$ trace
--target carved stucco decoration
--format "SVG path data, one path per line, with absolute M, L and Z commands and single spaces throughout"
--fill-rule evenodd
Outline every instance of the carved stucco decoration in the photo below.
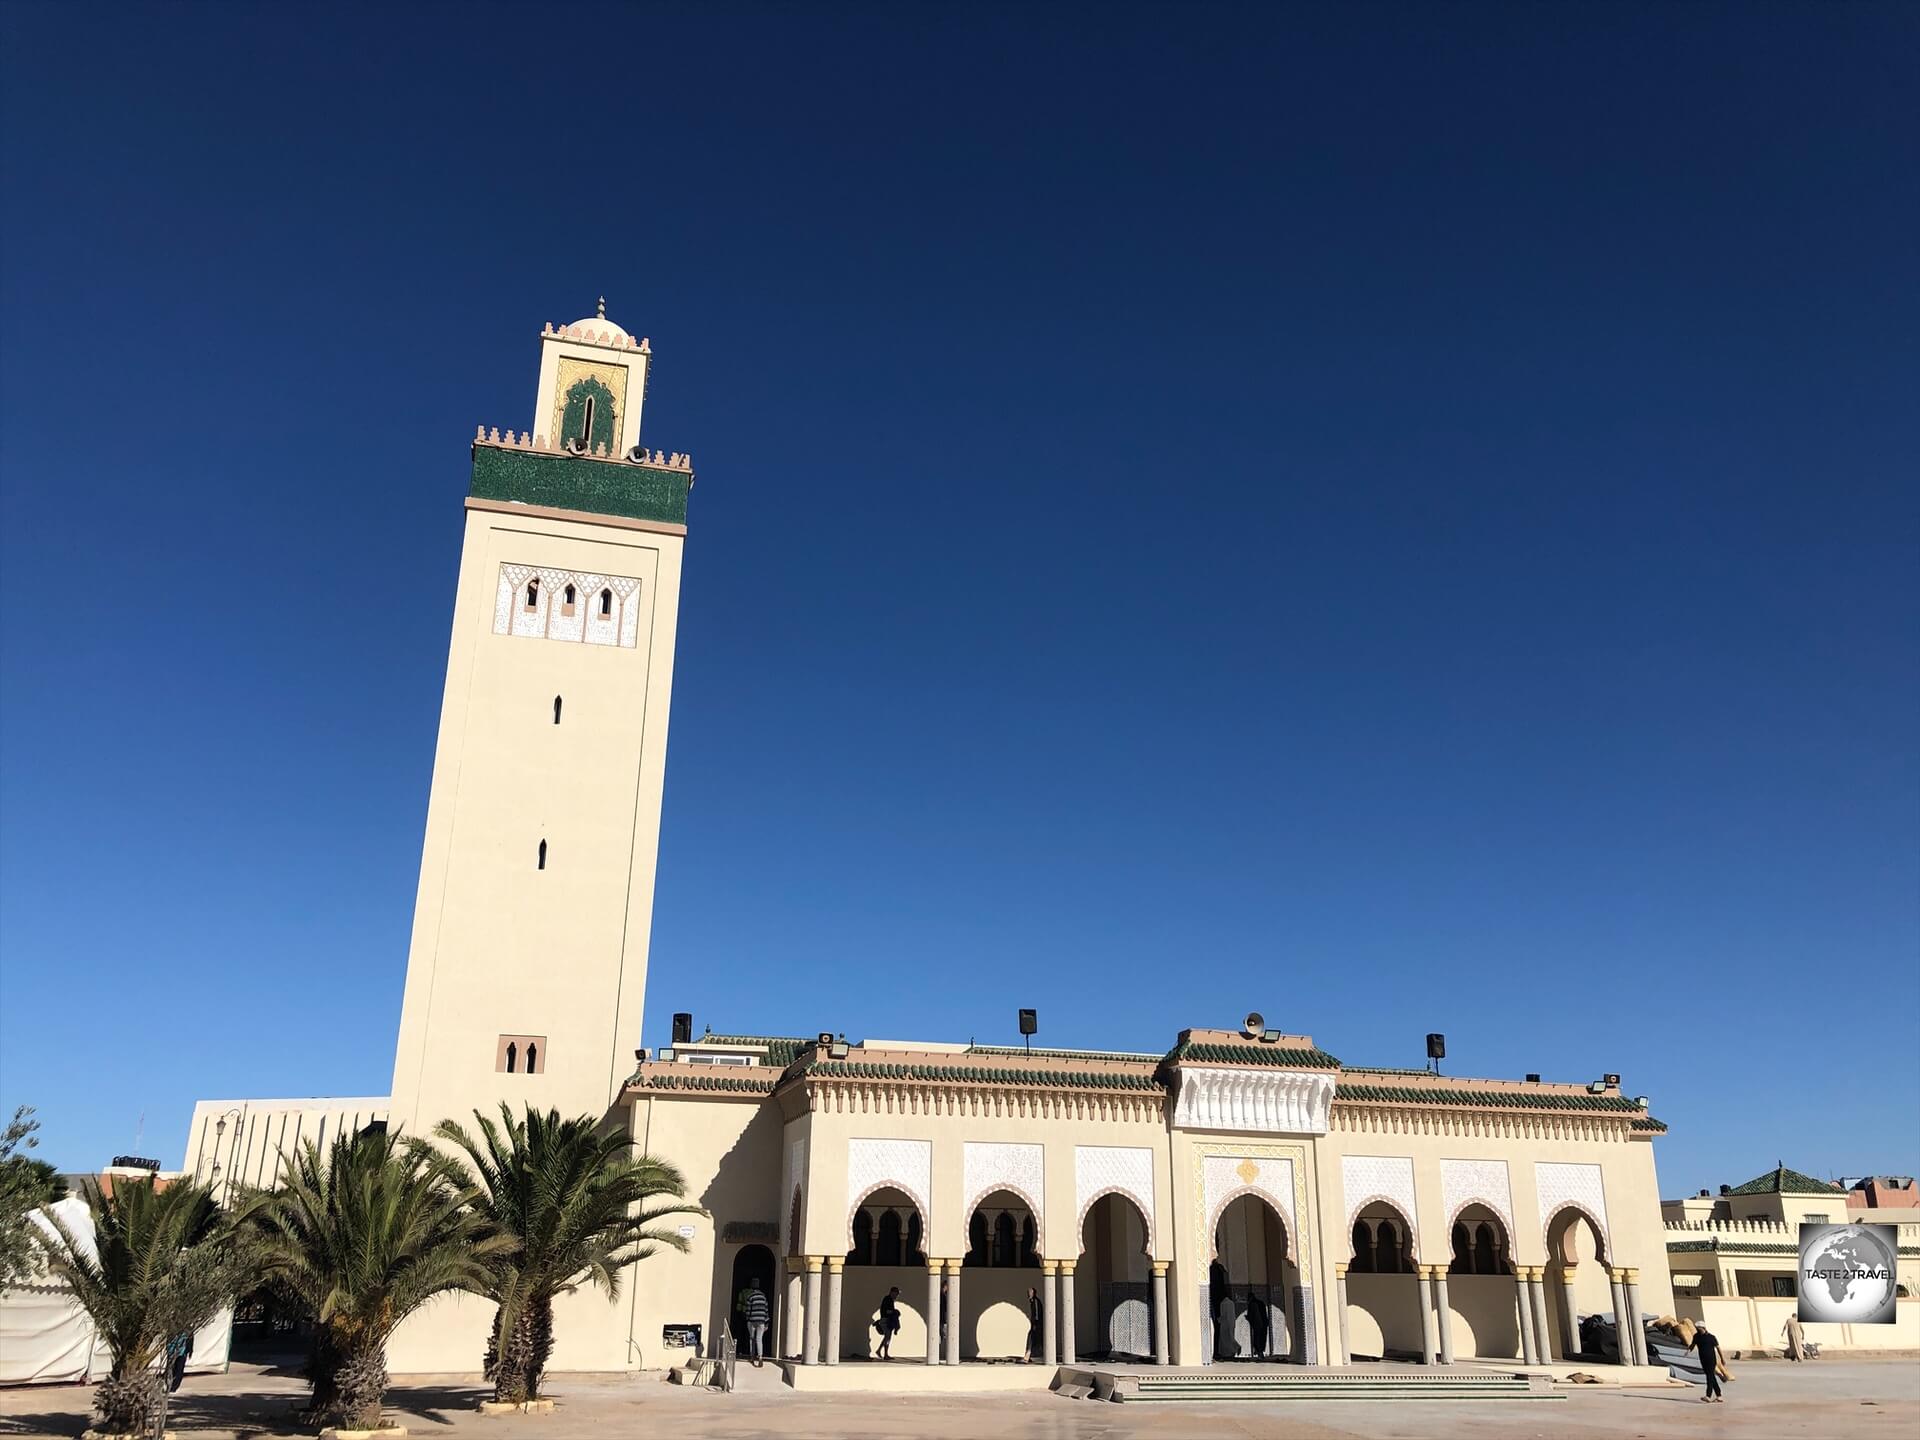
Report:
M 1152 1150 L 1147 1148 L 1091 1146 L 1075 1146 L 1076 1233 L 1083 1230 L 1088 1213 L 1094 1203 L 1104 1195 L 1116 1193 L 1126 1196 L 1139 1210 L 1145 1222 L 1149 1246 L 1155 1245 L 1155 1217 Z
M 502 563 L 497 584 L 493 634 L 628 648 L 636 648 L 641 584 L 637 578 Z M 602 591 L 612 591 L 611 614 L 603 618 L 599 612 Z M 525 603 L 527 586 L 537 577 L 536 604 L 530 610 Z M 567 614 L 564 595 L 569 584 L 576 591 L 572 614 Z
M 932 1233 L 932 1214 L 930 1204 L 931 1142 L 925 1140 L 854 1138 L 847 1143 L 847 1224 L 848 1245 L 851 1249 L 853 1219 L 863 1201 L 874 1191 L 884 1186 L 896 1187 L 914 1201 L 922 1216 L 923 1234 Z
M 1332 1073 L 1244 1067 L 1212 1067 L 1181 1065 L 1178 1070 L 1179 1084 L 1174 1123 L 1182 1128 L 1224 1130 L 1246 1133 L 1322 1135 L 1328 1132 L 1335 1082 Z
M 1202 1158 L 1203 1194 L 1202 1212 L 1205 1217 L 1206 1255 L 1214 1255 L 1214 1240 L 1222 1213 L 1233 1200 L 1250 1193 L 1263 1197 L 1275 1208 L 1284 1222 L 1288 1257 L 1298 1262 L 1298 1248 L 1296 1243 L 1295 1168 L 1292 1158 L 1267 1155 L 1219 1154 Z
M 1497 1159 L 1442 1159 L 1441 1164 L 1442 1194 L 1448 1233 L 1462 1209 L 1476 1203 L 1483 1205 L 1499 1217 L 1507 1232 L 1509 1247 L 1517 1243 L 1512 1207 L 1510 1183 L 1506 1161 Z
M 1611 1258 L 1612 1252 L 1601 1165 L 1588 1163 L 1535 1162 L 1535 1181 L 1543 1243 L 1550 1243 L 1549 1232 L 1556 1214 L 1569 1206 L 1583 1210 L 1594 1223 L 1600 1234 L 1604 1253 Z
M 1409 1255 L 1418 1256 L 1418 1219 L 1414 1185 L 1413 1160 L 1409 1157 L 1347 1155 L 1341 1158 L 1346 1215 L 1345 1231 L 1350 1236 L 1359 1212 L 1375 1201 L 1384 1201 L 1398 1209 L 1408 1231 Z
M 964 1213 L 970 1223 L 975 1208 L 985 1196 L 997 1190 L 1010 1191 L 1025 1201 L 1035 1220 L 1037 1244 L 1044 1244 L 1045 1203 L 1044 1182 L 1044 1147 L 1039 1144 L 988 1142 L 965 1142 L 963 1148 L 963 1169 Z
M 800 1196 L 804 1189 L 806 1158 L 806 1146 L 803 1138 L 796 1138 L 787 1145 L 781 1194 L 782 1254 L 792 1254 L 798 1249 L 798 1229 L 800 1221 Z

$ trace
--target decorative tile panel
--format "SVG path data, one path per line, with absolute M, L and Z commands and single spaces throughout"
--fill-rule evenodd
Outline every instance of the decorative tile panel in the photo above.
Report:
M 1260 1133 L 1321 1135 L 1327 1133 L 1336 1080 L 1331 1072 L 1180 1065 L 1174 1124 L 1182 1128 Z
M 493 634 L 628 648 L 637 647 L 641 582 L 635 578 L 503 563 L 500 568 L 493 622 Z M 525 604 L 528 586 L 538 580 L 532 608 Z M 570 585 L 576 597 L 569 615 L 564 595 Z M 609 614 L 601 616 L 602 603 L 608 604 Z
M 1508 1169 L 1505 1161 L 1485 1159 L 1472 1160 L 1443 1159 L 1441 1163 L 1442 1195 L 1448 1226 L 1464 1206 L 1476 1203 L 1484 1205 L 1498 1216 L 1506 1228 L 1510 1246 L 1516 1241 Z
M 1350 1234 L 1359 1211 L 1373 1200 L 1385 1200 L 1397 1207 L 1411 1228 L 1417 1254 L 1418 1219 L 1414 1185 L 1413 1162 L 1410 1157 L 1350 1156 L 1342 1157 L 1346 1220 L 1344 1234 Z
M 1037 1234 L 1043 1239 L 1045 1215 L 1044 1172 L 1044 1147 L 1039 1144 L 987 1142 L 965 1142 L 963 1148 L 963 1212 L 970 1221 L 974 1208 L 984 1196 L 998 1189 L 1009 1190 L 1024 1199 L 1035 1218 Z
M 1544 1239 L 1548 1221 L 1557 1210 L 1568 1204 L 1576 1205 L 1585 1210 L 1598 1226 L 1609 1255 L 1611 1250 L 1601 1165 L 1588 1163 L 1536 1162 L 1534 1168 L 1540 1220 Z
M 1101 1194 L 1112 1192 L 1122 1193 L 1136 1204 L 1145 1220 L 1150 1247 L 1156 1243 L 1152 1150 L 1148 1148 L 1077 1146 L 1075 1150 L 1076 1228 L 1083 1227 L 1090 1207 Z
M 890 1185 L 901 1190 L 913 1200 L 921 1214 L 925 1233 L 931 1233 L 932 1213 L 930 1205 L 931 1142 L 922 1140 L 854 1138 L 847 1143 L 847 1178 L 848 1232 L 850 1237 L 853 1212 L 870 1192 L 884 1185 Z

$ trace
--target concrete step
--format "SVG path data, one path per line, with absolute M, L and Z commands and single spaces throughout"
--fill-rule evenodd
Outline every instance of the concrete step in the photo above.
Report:
M 1349 1368 L 1243 1371 L 1208 1369 L 1182 1371 L 1062 1369 L 1054 1387 L 1060 1394 L 1089 1387 L 1093 1399 L 1128 1402 L 1171 1401 L 1181 1402 L 1323 1400 L 1553 1400 L 1565 1398 L 1544 1375 L 1505 1374 L 1486 1371 L 1431 1371 L 1387 1367 L 1363 1370 Z

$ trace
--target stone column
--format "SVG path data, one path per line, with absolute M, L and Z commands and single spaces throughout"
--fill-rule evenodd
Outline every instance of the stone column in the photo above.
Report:
M 1526 1267 L 1515 1267 L 1516 1293 L 1523 1364 L 1531 1365 L 1538 1363 L 1538 1353 L 1534 1334 L 1533 1317 L 1526 1276 Z
M 782 1358 L 798 1358 L 801 1346 L 801 1327 L 803 1316 L 803 1278 L 804 1262 L 800 1256 L 788 1256 L 785 1261 L 787 1276 L 785 1299 L 781 1319 L 781 1336 L 777 1354 Z
M 948 1259 L 946 1263 L 948 1283 L 948 1323 L 946 1345 L 946 1364 L 957 1366 L 960 1362 L 960 1334 L 962 1326 L 962 1289 L 961 1285 L 962 1263 L 957 1259 Z
M 1338 1348 L 1334 1363 L 1340 1366 L 1351 1365 L 1349 1329 L 1347 1284 L 1348 1262 L 1336 1262 L 1335 1269 L 1336 1284 L 1337 1330 Z
M 927 1263 L 928 1274 L 926 1316 L 926 1363 L 931 1366 L 941 1363 L 940 1321 L 941 1313 L 941 1261 L 929 1259 Z
M 803 1345 L 800 1356 L 803 1363 L 817 1363 L 820 1347 L 820 1326 L 821 1272 L 824 1266 L 823 1256 L 810 1255 L 805 1258 L 806 1268 L 803 1305 L 804 1313 Z
M 1076 1309 L 1075 1264 L 1071 1262 L 1062 1262 L 1061 1269 L 1062 1296 L 1061 1313 L 1061 1364 L 1070 1365 L 1077 1363 L 1076 1350 Z
M 1042 1353 L 1040 1357 L 1042 1363 L 1049 1365 L 1057 1364 L 1057 1261 L 1043 1261 L 1041 1287 L 1042 1315 Z
M 1631 1365 L 1636 1363 L 1627 1313 L 1624 1280 L 1624 1271 L 1618 1268 L 1610 1268 L 1610 1281 L 1616 1326 L 1616 1335 L 1618 1351 L 1618 1364 Z
M 1530 1290 L 1534 1314 L 1536 1343 L 1541 1364 L 1551 1363 L 1552 1357 L 1551 1335 L 1552 1331 L 1547 1312 L 1544 1267 L 1530 1267 Z
M 1151 1296 L 1152 1318 L 1156 1365 L 1167 1366 L 1170 1362 L 1168 1295 L 1168 1280 L 1169 1262 L 1153 1261 L 1152 1266 Z
M 1454 1364 L 1454 1359 L 1447 1268 L 1436 1265 L 1433 1269 L 1433 1281 L 1439 1328 L 1440 1352 L 1440 1363 L 1444 1365 Z
M 1639 1293 L 1637 1268 L 1629 1267 L 1624 1270 L 1624 1290 L 1636 1364 L 1646 1366 L 1649 1362 Z
M 828 1277 L 822 1360 L 826 1365 L 840 1364 L 842 1347 L 841 1334 L 841 1305 L 844 1256 L 835 1256 L 828 1259 Z
M 1576 1265 L 1562 1265 L 1560 1276 L 1566 1313 L 1564 1340 L 1564 1353 L 1569 1359 L 1581 1353 L 1582 1347 L 1580 1339 L 1575 1287 Z
M 1433 1267 L 1422 1265 L 1417 1269 L 1416 1290 L 1420 1313 L 1422 1333 L 1423 1365 L 1432 1366 L 1436 1364 L 1437 1352 L 1435 1315 L 1433 1305 L 1431 1272 Z

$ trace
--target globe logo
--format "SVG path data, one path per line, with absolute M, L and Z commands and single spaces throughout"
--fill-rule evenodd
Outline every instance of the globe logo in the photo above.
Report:
M 1802 1224 L 1799 1228 L 1798 1314 L 1803 1322 L 1844 1323 L 1893 1323 L 1896 1314 L 1897 1226 L 1880 1224 Z

